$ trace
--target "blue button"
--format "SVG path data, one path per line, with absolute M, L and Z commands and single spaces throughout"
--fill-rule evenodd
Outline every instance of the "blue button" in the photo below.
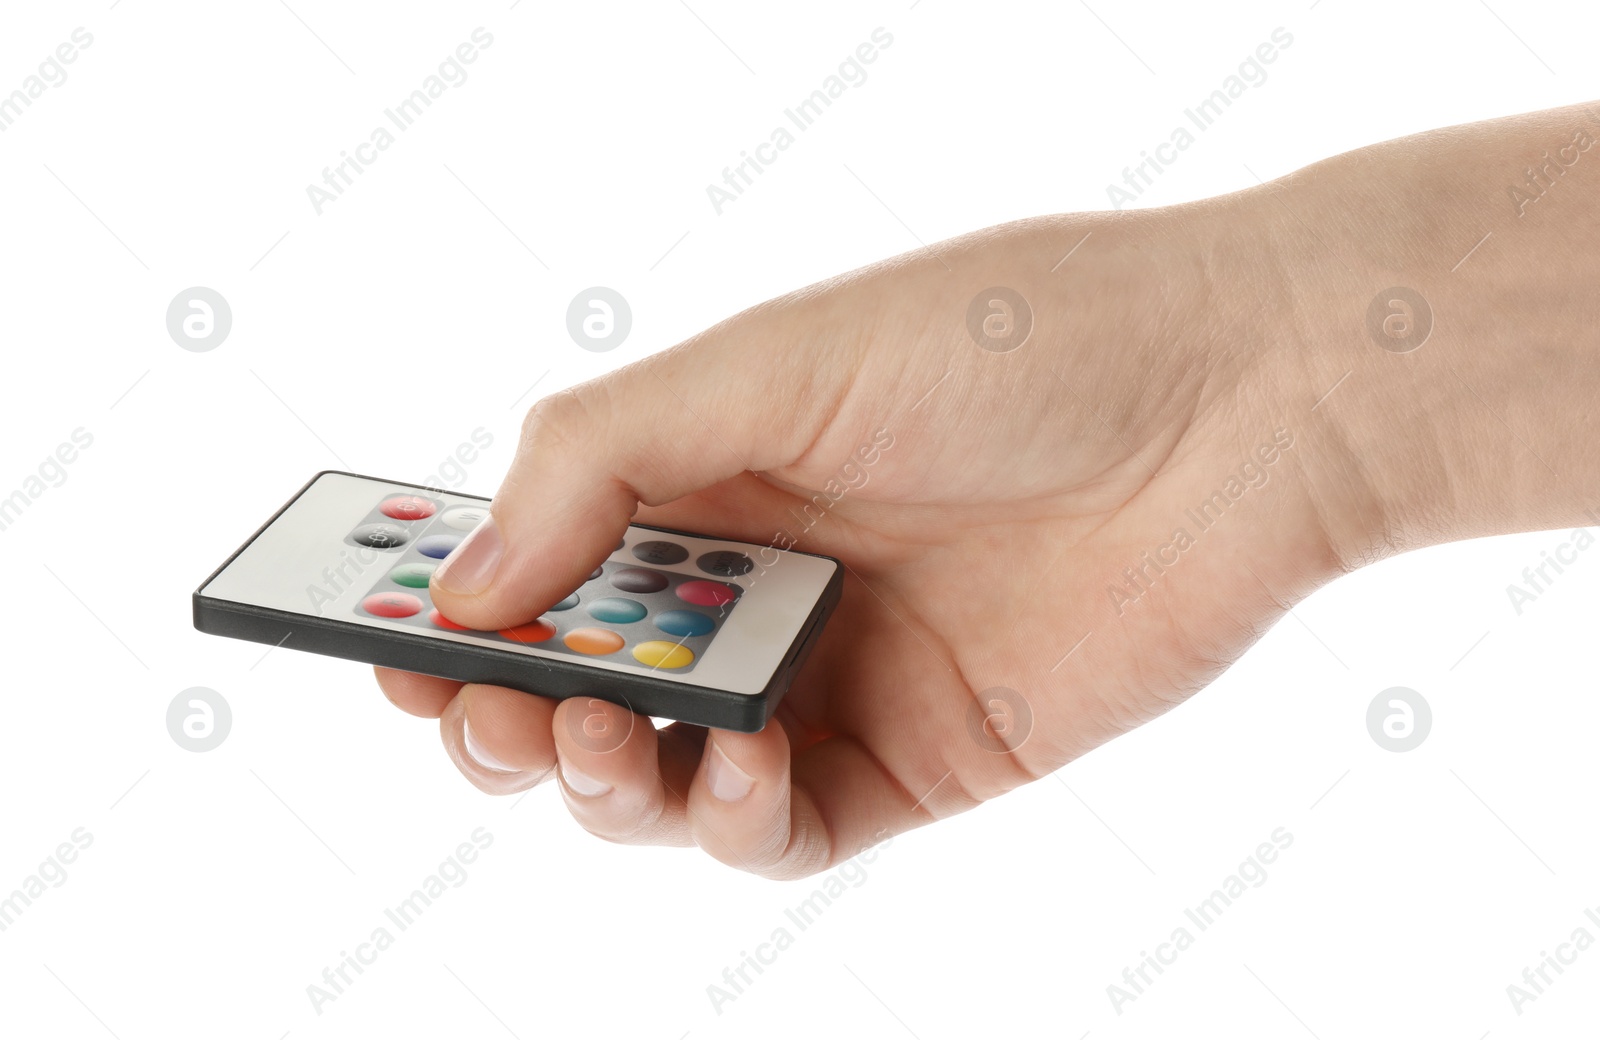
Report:
M 462 537 L 451 535 L 430 535 L 417 540 L 415 547 L 420 554 L 435 559 L 443 559 L 463 541 Z
M 684 638 L 704 635 L 712 631 L 715 626 L 714 620 L 706 615 L 697 612 L 685 610 L 669 610 L 658 615 L 655 620 L 656 626 L 665 633 Z
M 588 611 L 598 621 L 618 624 L 635 622 L 644 618 L 647 612 L 644 604 L 634 600 L 613 597 L 595 600 L 589 604 Z
M 561 611 L 568 610 L 578 605 L 579 601 L 579 597 L 577 593 L 573 593 L 550 608 L 551 611 Z

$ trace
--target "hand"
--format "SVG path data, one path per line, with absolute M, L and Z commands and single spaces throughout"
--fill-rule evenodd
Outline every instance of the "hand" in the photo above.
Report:
M 842 604 L 770 725 L 758 735 L 666 726 L 590 698 L 565 701 L 379 669 L 379 684 L 404 711 L 439 719 L 446 747 L 466 776 L 483 790 L 505 794 L 556 777 L 572 814 L 592 833 L 618 842 L 697 845 L 726 864 L 784 879 L 822 870 L 897 832 L 961 811 L 1041 776 L 1201 690 L 1301 597 L 1362 561 L 1446 536 L 1455 501 L 1416 493 L 1416 479 L 1452 479 L 1461 465 L 1442 430 L 1475 444 L 1462 395 L 1433 392 L 1434 429 L 1357 405 L 1360 385 L 1392 386 L 1397 357 L 1417 362 L 1402 377 L 1434 388 L 1430 358 L 1379 351 L 1366 332 L 1367 300 L 1396 279 L 1381 259 L 1395 253 L 1454 249 L 1450 223 L 1408 207 L 1367 155 L 1221 200 L 1158 211 L 1049 218 L 999 227 L 932 246 L 758 306 L 673 349 L 539 402 L 528 416 L 516 459 L 487 521 L 436 573 L 431 593 L 447 617 L 487 630 L 531 620 L 582 583 L 636 514 L 641 522 L 838 556 L 849 568 Z M 1502 529 L 1569 510 L 1555 494 L 1465 516 L 1461 530 Z M 1371 226 L 1352 225 L 1340 208 L 1354 193 L 1386 201 Z M 1317 401 L 1342 371 L 1355 382 L 1335 408 Z M 1468 281 L 1451 300 L 1468 309 L 1482 293 Z

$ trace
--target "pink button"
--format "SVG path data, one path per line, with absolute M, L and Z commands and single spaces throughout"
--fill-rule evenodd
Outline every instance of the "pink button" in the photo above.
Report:
M 701 580 L 694 580 L 680 584 L 674 591 L 678 597 L 688 603 L 704 606 L 722 606 L 737 599 L 737 591 L 724 583 Z
M 371 595 L 362 601 L 361 606 L 364 611 L 375 616 L 389 618 L 401 618 L 413 616 L 423 610 L 423 603 L 419 598 L 405 593 L 387 592 Z

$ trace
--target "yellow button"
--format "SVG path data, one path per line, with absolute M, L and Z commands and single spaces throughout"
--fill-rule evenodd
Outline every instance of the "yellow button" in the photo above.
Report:
M 694 653 L 685 647 L 668 641 L 646 641 L 635 646 L 632 652 L 636 660 L 649 667 L 673 669 L 685 667 L 694 661 Z

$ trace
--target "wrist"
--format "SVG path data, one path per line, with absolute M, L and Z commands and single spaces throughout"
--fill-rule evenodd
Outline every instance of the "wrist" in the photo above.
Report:
M 1595 523 L 1600 510 L 1600 430 L 1591 408 L 1600 384 L 1593 334 L 1600 208 L 1578 190 L 1546 195 L 1547 210 L 1514 206 L 1503 182 L 1586 127 L 1600 144 L 1600 125 L 1584 111 L 1570 109 L 1403 139 L 1341 156 L 1245 194 L 1240 205 L 1252 209 L 1283 296 L 1291 301 L 1263 342 L 1261 366 L 1280 410 L 1303 435 L 1297 458 L 1306 491 L 1339 568 L 1348 569 L 1410 548 L 1476 536 Z M 1600 146 L 1576 161 L 1592 163 L 1589 175 L 1600 186 Z

